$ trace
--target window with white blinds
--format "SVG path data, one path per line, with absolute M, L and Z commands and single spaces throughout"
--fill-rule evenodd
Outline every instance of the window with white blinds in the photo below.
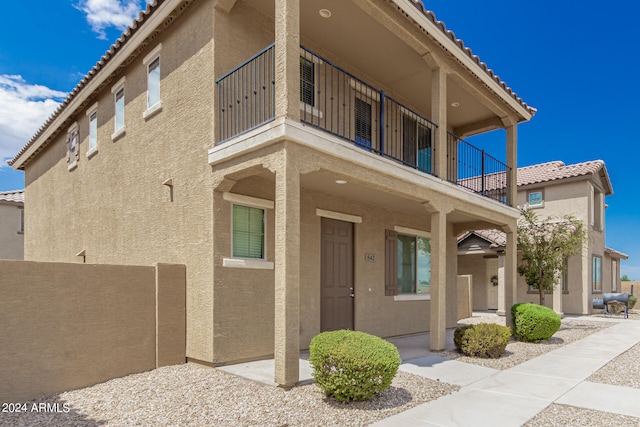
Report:
M 265 236 L 265 228 L 264 224 L 265 212 L 263 209 L 239 205 L 233 205 L 233 257 L 264 259 L 265 252 L 264 248 Z

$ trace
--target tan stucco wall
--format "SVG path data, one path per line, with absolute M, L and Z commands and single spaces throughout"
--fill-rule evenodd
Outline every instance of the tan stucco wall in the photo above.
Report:
M 50 263 L 19 261 L 0 261 L 0 323 L 3 329 L 0 338 L 0 402 L 17 402 L 86 386 L 133 373 L 145 371 L 168 364 L 185 363 L 184 318 L 184 266 L 160 265 L 157 270 L 153 267 Z M 156 316 L 160 327 L 156 338 Z
M 429 231 L 430 224 L 426 211 L 423 218 L 363 203 L 359 203 L 302 188 L 301 210 L 300 327 L 300 349 L 307 349 L 311 338 L 320 332 L 320 243 L 321 217 L 316 214 L 316 208 L 361 217 L 363 222 L 354 224 L 354 328 L 358 330 L 385 337 L 429 331 L 429 301 L 395 301 L 394 297 L 384 296 L 384 231 L 399 226 Z M 214 247 L 215 277 L 214 341 L 215 363 L 227 363 L 234 360 L 267 357 L 273 353 L 274 290 L 273 285 L 274 271 L 222 267 L 223 257 L 229 257 L 231 248 L 229 242 L 231 203 L 216 195 L 214 199 L 215 208 Z M 253 177 L 237 182 L 233 188 L 233 193 L 273 200 L 274 194 L 273 181 Z M 447 292 L 447 327 L 455 327 L 457 319 L 456 282 Z M 274 212 L 267 209 L 267 260 L 273 261 Z M 365 253 L 376 254 L 376 262 L 365 262 Z
M 26 168 L 26 198 L 32 200 L 26 220 L 25 259 L 68 262 L 82 262 L 75 255 L 85 249 L 87 263 L 135 264 L 146 265 L 159 262 L 187 264 L 188 355 L 208 361 L 212 356 L 213 291 L 211 254 L 212 226 L 211 170 L 207 163 L 207 150 L 213 143 L 213 10 L 210 2 L 195 2 L 120 74 L 114 76 L 113 83 L 126 75 L 125 98 L 125 135 L 112 142 L 114 102 L 110 84 L 98 96 L 98 152 L 91 159 L 86 157 L 88 142 L 88 121 L 85 110 L 78 111 L 76 118 L 80 132 L 80 154 L 77 169 L 67 170 L 65 139 L 67 130 Z M 162 111 L 145 120 L 142 113 L 146 110 L 146 68 L 142 62 L 145 55 L 155 47 L 161 42 L 161 89 Z M 170 177 L 173 181 L 173 190 L 161 184 Z
M 473 278 L 472 284 L 474 288 L 473 290 L 472 299 L 473 310 L 488 310 L 488 290 L 486 280 L 487 275 L 491 276 L 488 267 L 488 260 L 484 258 L 484 254 L 479 254 L 475 255 L 462 255 L 458 256 L 458 275 L 471 275 Z M 491 273 L 497 275 L 497 263 L 495 264 L 495 273 Z
M 23 206 L 13 203 L 4 203 L 0 200 L 0 259 L 14 259 L 19 260 L 24 258 L 24 234 L 20 232 L 20 217 Z

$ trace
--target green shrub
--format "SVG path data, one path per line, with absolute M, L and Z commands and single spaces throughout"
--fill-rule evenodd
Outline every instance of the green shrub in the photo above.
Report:
M 313 338 L 310 345 L 310 354 L 309 361 L 313 369 L 313 377 L 316 384 L 324 391 L 327 396 L 331 396 L 340 401 L 358 401 L 370 399 L 378 392 L 386 390 L 390 385 L 401 362 L 399 352 L 394 345 L 378 337 L 361 332 L 344 330 L 321 333 Z
M 475 325 L 468 325 L 457 328 L 454 332 L 454 342 L 458 350 L 467 356 L 471 356 L 485 358 L 498 358 L 503 354 L 511 336 L 510 328 L 495 324 L 482 323 Z
M 633 295 L 630 295 L 629 298 L 629 309 L 633 309 L 635 306 L 637 302 L 637 297 Z
M 561 324 L 560 316 L 551 309 L 537 304 L 526 303 L 526 304 L 514 304 L 511 309 L 513 329 L 513 335 L 516 340 L 527 342 L 539 342 L 551 338 L 557 331 Z

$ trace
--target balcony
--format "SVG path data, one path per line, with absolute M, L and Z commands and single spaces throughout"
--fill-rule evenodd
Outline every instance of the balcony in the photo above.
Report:
M 365 81 L 308 49 L 301 47 L 300 60 L 300 118 L 303 123 L 317 128 L 350 142 L 366 151 L 392 160 L 402 165 L 435 176 L 434 159 L 436 155 L 435 132 L 438 125 Z M 274 45 L 270 45 L 260 52 L 216 81 L 218 97 L 217 120 L 217 145 L 227 141 L 275 119 L 275 88 Z M 447 144 L 446 180 L 473 192 L 506 204 L 509 167 L 505 164 L 449 132 Z

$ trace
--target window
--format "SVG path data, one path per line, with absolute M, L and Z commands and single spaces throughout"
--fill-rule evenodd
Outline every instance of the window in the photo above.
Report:
M 125 76 L 112 87 L 112 92 L 114 95 L 114 103 L 115 107 L 114 116 L 114 133 L 111 138 L 114 140 L 121 136 L 125 133 Z
M 418 122 L 416 118 L 405 114 L 403 121 L 403 160 L 410 165 L 415 166 L 420 170 L 429 173 L 432 171 L 431 164 L 431 129 L 424 124 Z
M 533 191 L 528 193 L 528 204 L 530 208 L 533 207 L 542 207 L 544 203 L 543 195 L 543 191 Z
M 265 213 L 264 209 L 238 205 L 233 205 L 233 238 L 232 236 L 233 257 L 244 258 L 250 258 L 265 259 L 265 228 L 264 223 Z
M 594 198 L 592 208 L 592 219 L 593 217 L 592 224 L 594 229 L 599 230 L 603 230 L 604 204 L 604 197 L 602 192 L 595 191 L 593 195 Z
M 300 56 L 300 101 L 310 106 L 315 106 L 315 69 L 313 61 Z
M 386 230 L 385 273 L 385 295 L 400 296 L 419 296 L 428 297 L 430 293 L 431 263 L 431 241 L 428 233 L 396 227 L 400 232 L 393 230 Z M 408 234 L 411 230 L 421 235 Z
M 612 274 L 612 292 L 615 292 L 614 293 L 618 291 L 618 283 L 619 277 L 618 268 L 618 264 L 617 260 L 612 260 L 611 272 Z
M 79 139 L 79 133 L 78 124 L 74 123 L 69 129 L 67 135 L 66 144 L 67 142 L 67 157 L 68 169 L 71 170 L 77 166 L 77 162 L 79 158 L 79 149 L 78 145 Z
M 568 258 L 564 258 L 564 268 L 562 272 L 561 273 L 561 280 L 562 292 L 568 292 L 568 277 L 569 279 L 568 270 Z
M 87 115 L 89 119 L 89 144 L 87 153 L 87 157 L 91 157 L 91 155 L 97 151 L 97 133 L 98 129 L 97 118 L 97 113 L 98 103 L 96 103 L 87 110 Z
M 430 258 L 430 238 L 403 235 L 399 234 L 398 237 L 398 294 L 430 294 L 430 275 L 431 271 Z
M 355 99 L 355 142 L 363 148 L 371 148 L 372 144 L 372 108 L 371 104 L 357 97 Z
M 18 234 L 23 234 L 24 232 L 24 209 L 22 208 L 19 209 L 20 213 L 20 221 Z
M 593 255 L 592 260 L 592 289 L 594 293 L 598 293 L 602 292 L 602 257 Z
M 161 82 L 160 53 L 163 45 L 160 43 L 149 53 L 143 58 L 143 63 L 147 70 L 147 110 L 143 113 L 143 117 L 145 120 L 161 110 L 162 106 L 161 102 L 160 89 Z

